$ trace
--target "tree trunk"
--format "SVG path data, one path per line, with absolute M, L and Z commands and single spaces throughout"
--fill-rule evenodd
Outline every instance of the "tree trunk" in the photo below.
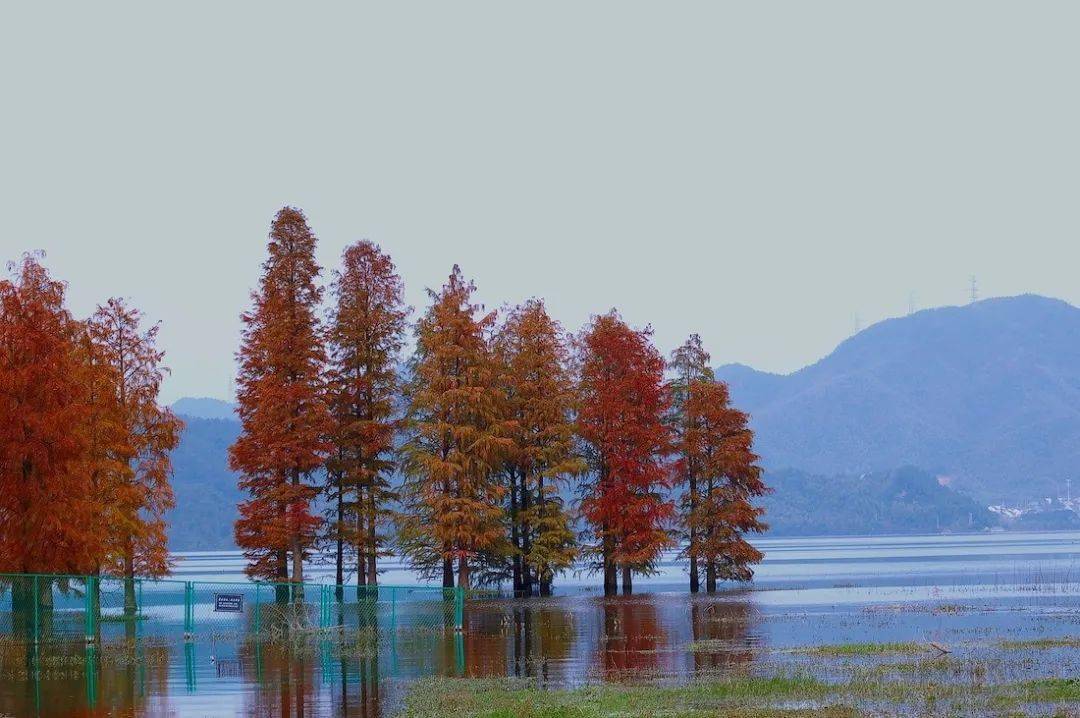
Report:
M 604 575 L 604 592 L 605 596 L 612 596 L 617 595 L 618 591 L 617 578 L 617 567 L 613 558 L 614 548 L 614 538 L 608 533 L 606 525 L 602 526 L 603 537 L 602 544 Z
M 711 594 L 716 592 L 717 574 L 715 562 L 709 561 L 706 566 L 706 591 Z
M 124 614 L 125 618 L 132 618 L 136 612 L 136 598 L 134 574 L 134 565 L 133 548 L 129 539 L 126 547 L 123 561 L 124 581 Z
M 521 535 L 519 531 L 519 524 L 521 520 L 518 504 L 518 487 L 516 473 L 511 469 L 510 476 L 510 509 L 512 552 L 512 585 L 514 597 L 523 596 L 522 565 L 522 554 Z
M 377 561 L 378 549 L 378 533 L 376 503 L 374 487 L 369 490 L 368 531 L 368 543 L 367 564 L 368 584 L 375 587 L 378 583 Z
M 449 555 L 450 547 L 444 547 L 443 572 L 443 579 L 442 584 L 444 588 L 454 588 L 454 578 L 453 559 Z
M 534 591 L 533 586 L 533 568 L 531 558 L 531 529 L 528 517 L 531 505 L 531 497 L 528 487 L 528 478 L 522 471 L 520 492 L 522 509 L 522 518 L 521 522 L 522 532 L 522 594 L 526 597 L 531 597 Z
M 344 490 L 341 484 L 341 477 L 337 476 L 336 534 L 335 575 L 335 594 L 338 601 L 342 601 L 344 594 L 344 550 L 343 529 L 345 521 L 344 510 Z
M 689 475 L 689 484 L 690 514 L 689 518 L 690 530 L 689 542 L 690 574 L 690 593 L 699 593 L 699 578 L 697 550 L 698 552 L 697 528 L 696 524 L 697 518 L 697 505 L 698 501 L 696 476 L 690 470 Z
M 632 568 L 628 565 L 622 565 L 622 583 L 623 581 L 622 591 L 623 595 L 632 595 Z
M 279 549 L 277 552 L 277 580 L 275 586 L 275 598 L 277 603 L 287 603 L 289 600 L 289 583 L 287 549 Z
M 304 599 L 303 576 L 303 550 L 300 537 L 298 533 L 293 536 L 292 556 L 293 586 L 293 599 L 295 603 L 303 603 Z
M 458 587 L 467 590 L 470 588 L 470 575 L 468 561 L 467 557 L 463 555 L 459 558 L 458 573 Z
M 303 580 L 303 551 L 302 538 L 299 528 L 293 532 L 291 539 L 292 559 L 293 602 L 298 603 L 303 603 L 304 599 Z M 293 468 L 292 473 L 292 484 L 298 487 L 301 483 L 301 474 L 299 468 Z

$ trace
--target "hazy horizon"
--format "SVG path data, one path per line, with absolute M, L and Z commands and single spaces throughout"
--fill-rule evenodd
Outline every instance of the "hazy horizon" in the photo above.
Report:
M 1069 3 L 948 2 L 874 6 L 853 1 L 768 5 L 721 2 L 605 2 L 530 6 L 488 2 L 324 8 L 298 14 L 274 3 L 151 7 L 134 4 L 5 7 L 0 33 L 7 108 L 0 120 L 0 202 L 7 222 L 0 239 L 0 260 L 43 248 L 51 273 L 69 283 L 69 307 L 81 316 L 111 295 L 123 296 L 163 325 L 160 340 L 172 372 L 162 391 L 165 403 L 187 395 L 227 398 L 242 313 L 258 280 L 270 220 L 286 204 L 302 207 L 319 239 L 325 281 L 346 244 L 367 237 L 392 254 L 418 311 L 455 262 L 478 284 L 478 299 L 492 308 L 541 295 L 569 331 L 614 306 L 635 326 L 650 324 L 665 355 L 691 332 L 700 332 L 717 365 L 734 362 L 784 374 L 824 357 L 855 328 L 919 308 L 966 303 L 972 274 L 983 297 L 1035 293 L 1080 303 L 1080 283 L 1075 281 L 1080 100 L 1068 91 L 1080 52 L 1072 37 L 1080 7 Z

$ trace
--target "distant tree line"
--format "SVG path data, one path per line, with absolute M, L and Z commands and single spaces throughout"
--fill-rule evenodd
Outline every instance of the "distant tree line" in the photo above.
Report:
M 165 514 L 173 505 L 170 452 L 177 446 L 183 426 L 178 418 L 157 403 L 163 373 L 163 353 L 156 347 L 158 325 L 144 327 L 141 313 L 120 299 L 110 299 L 86 319 L 77 319 L 65 308 L 65 284 L 50 278 L 37 255 L 27 253 L 20 262 L 9 265 L 10 279 L 0 280 L 0 572 L 123 576 L 125 612 L 135 612 L 135 576 L 161 576 L 170 570 Z M 16 582 L 16 595 L 28 585 Z M 14 595 L 17 604 L 29 597 Z
M 235 533 L 252 577 L 283 583 L 278 600 L 301 597 L 304 559 L 329 547 L 340 586 L 351 572 L 360 591 L 378 583 L 379 560 L 396 548 L 423 576 L 466 588 L 510 580 L 517 595 L 549 595 L 555 578 L 581 559 L 602 575 L 606 594 L 632 591 L 633 576 L 651 573 L 663 551 L 681 544 L 690 566 L 690 591 L 715 590 L 718 580 L 748 580 L 762 556 L 745 538 L 766 528 L 754 499 L 766 493 L 745 414 L 731 406 L 726 386 L 714 377 L 699 336 L 693 334 L 666 363 L 652 343 L 650 329 L 632 329 L 615 310 L 594 317 L 578 335 L 568 335 L 537 298 L 498 314 L 474 302 L 475 285 L 455 266 L 442 288 L 428 291 L 429 305 L 413 325 L 394 263 L 378 246 L 364 240 L 345 249 L 325 306 L 315 254 L 316 239 L 300 210 L 286 207 L 273 219 L 260 284 L 243 319 L 237 398 L 242 431 L 229 455 L 248 498 L 241 503 Z M 403 372 L 401 356 L 411 327 L 415 348 Z M 406 477 L 400 486 L 390 480 L 397 470 Z M 578 516 L 588 528 L 577 535 Z M 580 500 L 566 503 L 573 488 Z

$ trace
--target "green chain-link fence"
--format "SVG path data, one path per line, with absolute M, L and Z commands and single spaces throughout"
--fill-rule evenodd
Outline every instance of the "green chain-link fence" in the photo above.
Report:
M 465 592 L 456 588 L 388 586 L 338 586 L 323 584 L 284 584 L 133 579 L 91 576 L 27 574 L 0 574 L 0 642 L 38 643 L 80 640 L 99 645 L 133 639 L 178 640 L 183 641 L 298 640 L 331 634 L 354 636 L 367 632 L 381 640 L 395 641 L 401 636 L 462 629 Z

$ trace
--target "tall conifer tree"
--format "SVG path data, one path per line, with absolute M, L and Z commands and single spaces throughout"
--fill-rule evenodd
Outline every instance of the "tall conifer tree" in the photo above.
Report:
M 135 608 L 135 575 L 162 576 L 169 570 L 165 514 L 175 503 L 169 479 L 172 469 L 170 454 L 179 442 L 182 423 L 169 409 L 158 406 L 158 397 L 164 370 L 161 363 L 164 355 L 156 346 L 159 324 L 143 330 L 139 311 L 114 298 L 99 308 L 87 323 L 94 359 L 108 368 L 109 385 L 105 394 L 96 398 L 103 403 L 114 402 L 119 431 L 106 450 L 115 468 L 108 491 L 107 571 L 125 577 L 125 610 L 132 613 Z
M 410 366 L 408 425 L 410 436 L 404 447 L 408 514 L 403 514 L 399 530 L 400 546 L 417 568 L 429 575 L 442 575 L 443 587 L 454 586 L 453 573 L 456 562 L 459 587 L 470 588 L 470 568 L 490 553 L 504 550 L 501 502 L 502 490 L 493 473 L 509 443 L 500 414 L 501 397 L 488 337 L 496 316 L 473 303 L 474 284 L 465 280 L 456 264 L 447 282 L 439 292 L 429 291 L 432 304 L 416 326 L 416 351 Z
M 86 329 L 64 308 L 65 284 L 52 279 L 34 255 L 26 255 L 20 264 L 12 266 L 13 279 L 0 281 L 0 490 L 0 572 L 92 573 L 103 557 L 105 541 L 101 523 L 95 517 L 102 507 L 89 479 L 91 447 L 88 431 L 90 414 L 88 369 L 79 342 Z
M 622 569 L 623 593 L 632 593 L 632 573 L 650 571 L 662 550 L 672 543 L 665 527 L 675 513 L 673 504 L 660 492 L 671 485 L 672 468 L 666 460 L 671 448 L 671 432 L 665 421 L 669 397 L 663 382 L 664 361 L 650 341 L 650 329 L 633 331 L 614 311 L 594 318 L 581 337 L 578 430 L 586 445 L 592 475 L 581 503 L 582 512 L 593 528 L 604 574 L 605 595 L 617 592 L 617 570 Z
M 317 316 L 322 291 L 315 283 L 320 270 L 315 260 L 316 239 L 300 210 L 287 207 L 278 212 L 272 224 L 259 290 L 252 295 L 253 308 L 242 315 L 243 326 L 237 397 L 242 433 L 230 450 L 230 467 L 240 473 L 240 487 L 250 497 L 240 505 L 240 517 L 236 524 L 236 539 L 248 560 L 247 573 L 255 578 L 303 583 L 303 561 L 316 538 L 321 521 L 312 511 L 312 503 L 320 490 L 310 482 L 311 473 L 323 465 L 330 448 L 325 439 L 331 428 L 320 380 L 326 357 Z M 297 600 L 302 599 L 302 586 L 293 591 Z M 278 598 L 283 601 L 287 592 L 279 590 Z
M 394 467 L 394 437 L 399 425 L 397 399 L 400 386 L 398 364 L 408 312 L 403 300 L 404 287 L 389 256 L 371 242 L 363 241 L 346 248 L 332 288 L 335 300 L 328 333 L 330 359 L 327 372 L 327 396 L 333 422 L 330 438 L 333 446 L 327 465 L 331 519 L 328 523 L 328 533 L 335 546 L 337 584 L 343 584 L 345 548 L 355 556 L 358 587 L 377 584 L 377 558 L 385 553 L 386 537 L 381 533 L 397 495 L 389 479 Z
M 512 310 L 497 335 L 495 347 L 500 366 L 505 413 L 512 443 L 502 466 L 509 506 L 513 585 L 516 595 L 550 595 L 554 575 L 571 567 L 576 554 L 576 543 L 569 516 L 558 493 L 559 485 L 585 470 L 584 460 L 576 453 L 572 414 L 575 390 L 568 366 L 568 349 L 560 326 L 548 315 L 542 300 L 531 300 Z
M 709 364 L 710 356 L 705 350 L 699 335 L 693 333 L 685 343 L 674 351 L 669 366 L 675 374 L 668 387 L 671 393 L 671 410 L 670 423 L 675 439 L 679 459 L 678 468 L 681 480 L 688 487 L 682 501 L 682 512 L 688 546 L 685 554 L 690 564 L 689 580 L 691 593 L 698 593 L 700 585 L 699 558 L 701 554 L 699 536 L 701 499 L 698 481 L 702 473 L 703 458 L 695 448 L 701 420 L 697 414 L 691 411 L 697 404 L 690 401 L 692 390 L 703 382 L 714 381 L 714 374 Z
M 761 561 L 764 556 L 745 539 L 747 533 L 760 533 L 768 529 L 761 519 L 764 510 L 753 505 L 753 499 L 769 492 L 762 479 L 762 469 L 757 465 L 758 457 L 752 450 L 753 434 L 748 427 L 748 415 L 730 406 L 727 385 L 715 380 L 699 380 L 691 383 L 684 409 L 689 429 L 681 442 L 685 456 L 696 465 L 698 496 L 695 507 L 686 517 L 686 523 L 696 536 L 695 544 L 687 551 L 706 567 L 706 591 L 715 592 L 718 580 L 749 581 L 753 575 L 753 565 Z

